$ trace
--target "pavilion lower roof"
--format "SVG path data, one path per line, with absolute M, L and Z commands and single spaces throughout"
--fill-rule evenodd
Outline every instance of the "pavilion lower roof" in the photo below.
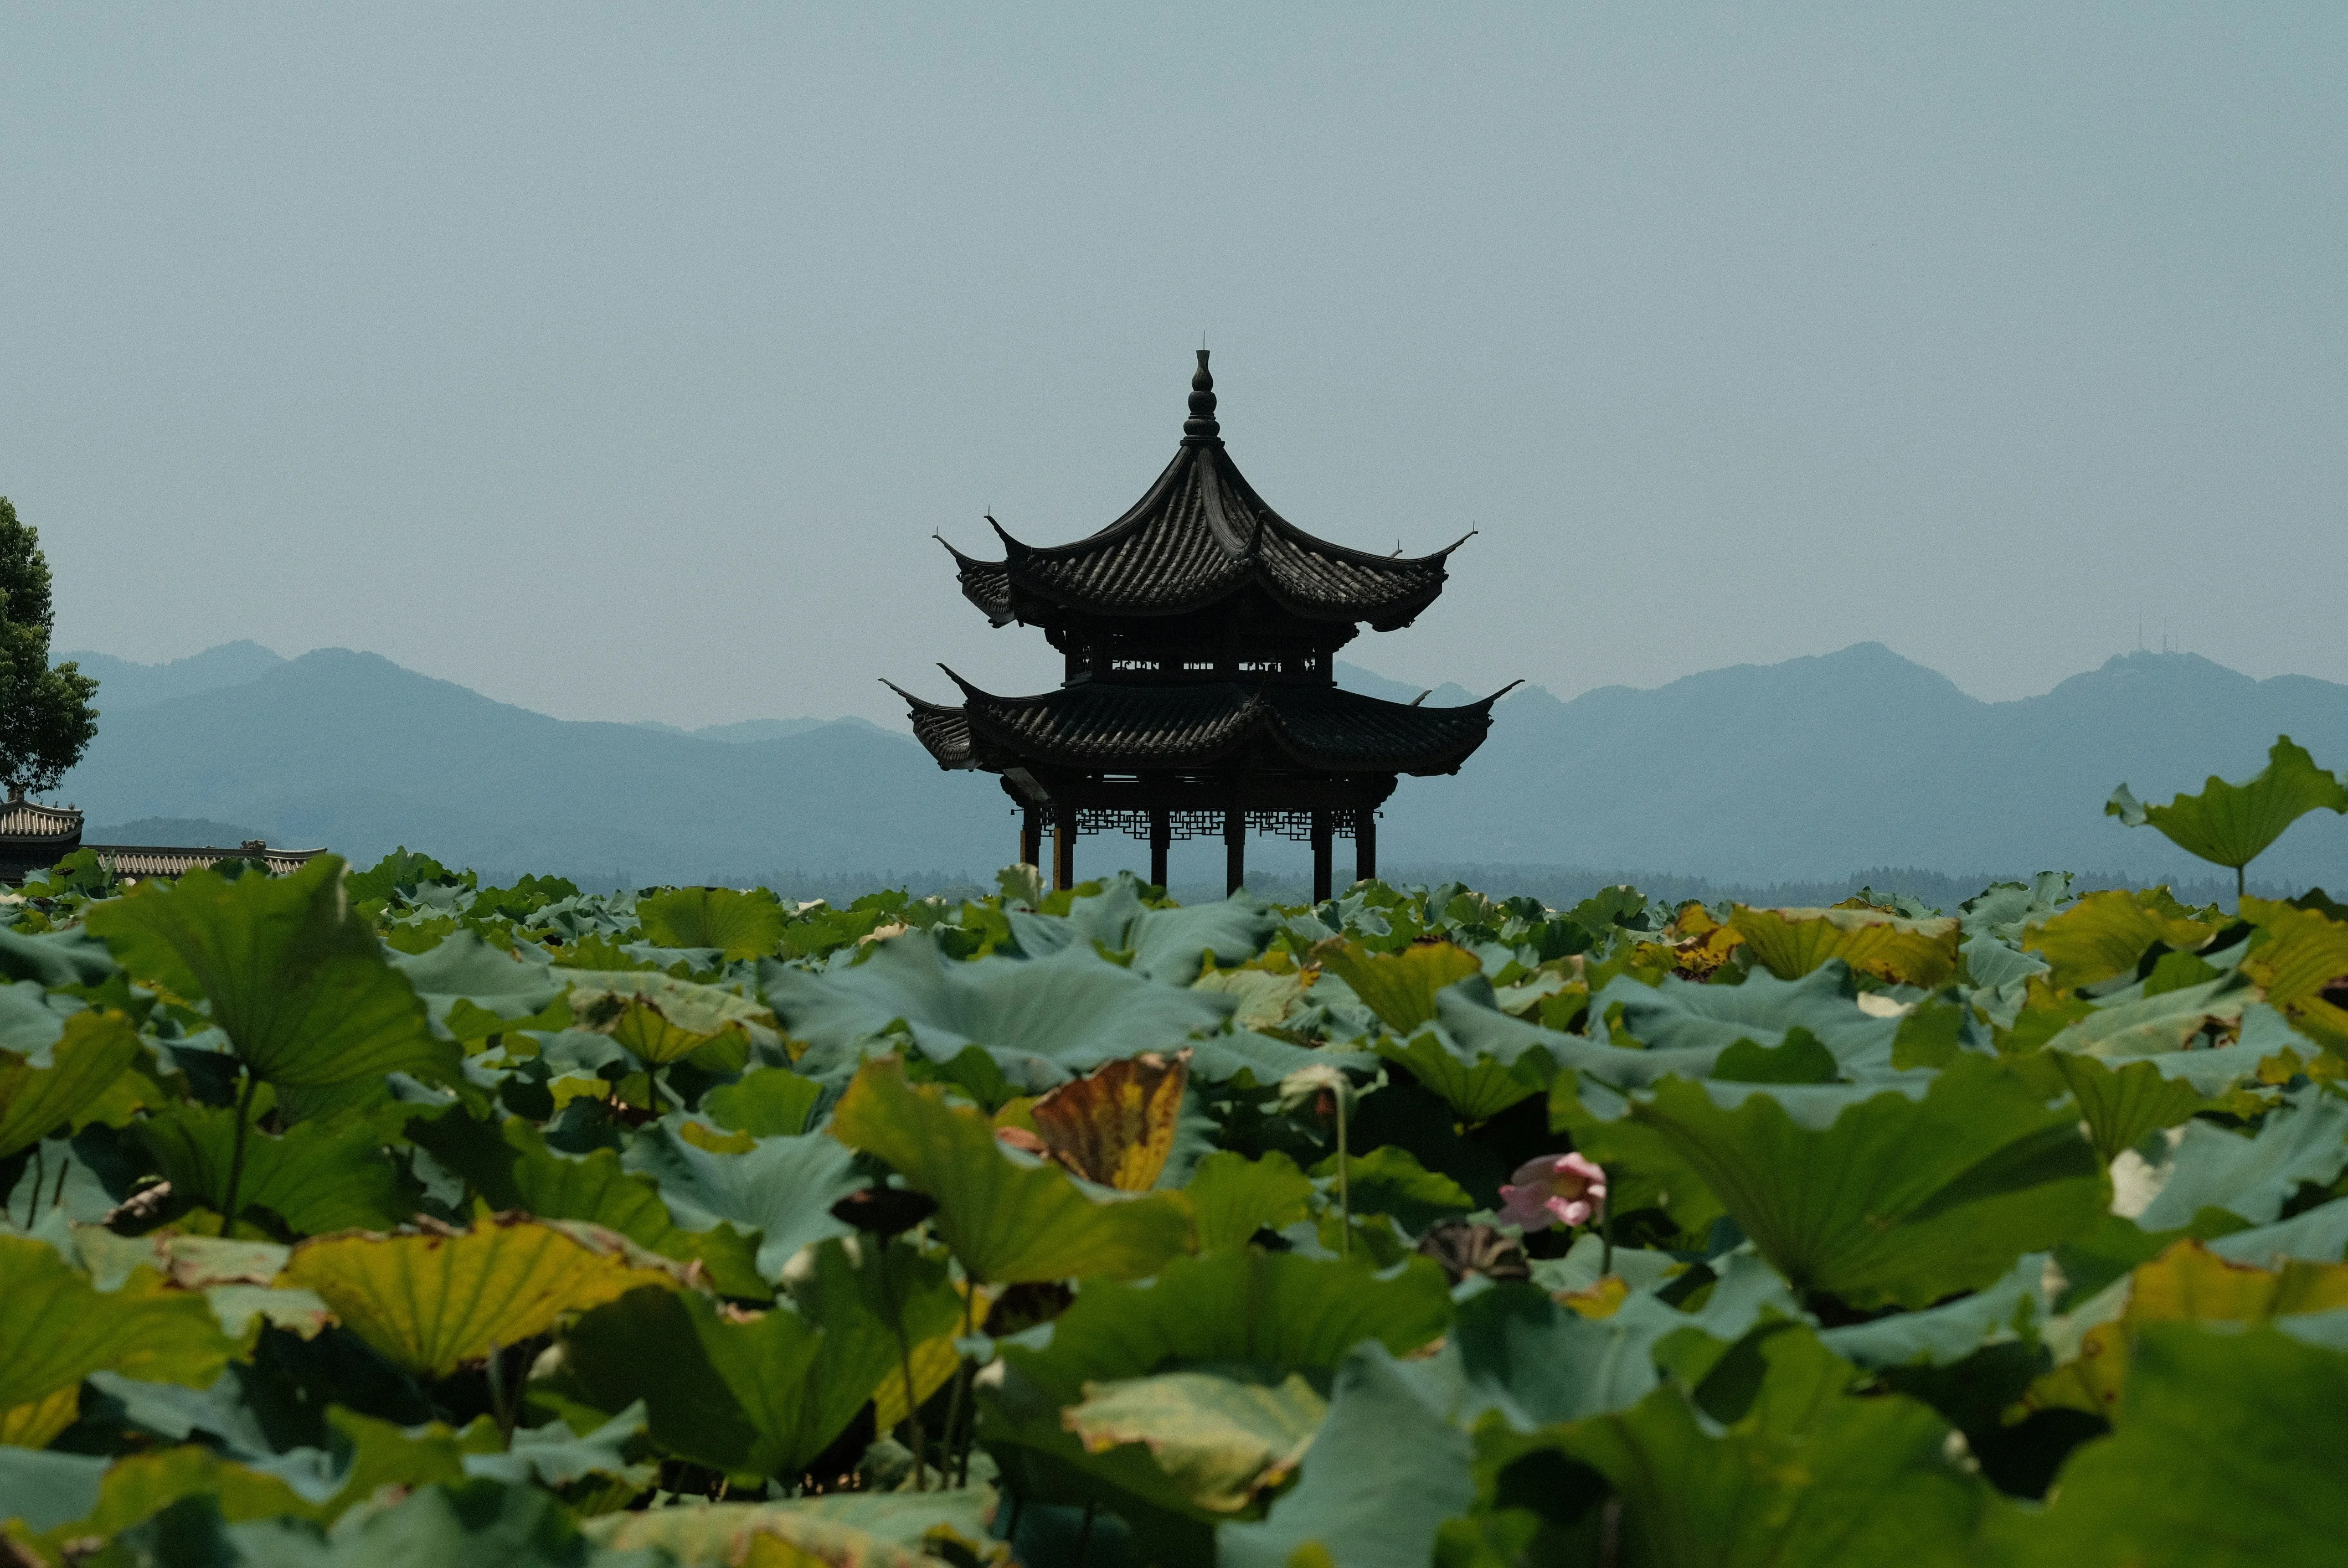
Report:
M 1217 682 L 1175 685 L 1083 682 L 1031 697 L 1004 698 L 981 692 L 960 679 L 966 701 L 959 707 L 930 703 L 906 693 L 916 735 L 943 768 L 995 770 L 1030 764 L 1106 772 L 1151 772 L 1210 767 L 1265 748 L 1303 769 L 1338 773 L 1436 774 L 1455 771 L 1488 734 L 1494 696 L 1466 706 L 1430 708 L 1395 703 L 1330 687 Z

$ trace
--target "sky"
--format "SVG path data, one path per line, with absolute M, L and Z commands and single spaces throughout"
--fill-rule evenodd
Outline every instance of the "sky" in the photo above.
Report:
M 36 5 L 7 0 L 0 16 L 0 488 L 39 531 L 57 579 L 57 644 L 153 662 L 248 636 L 285 653 L 347 645 L 566 719 L 902 716 L 876 676 L 949 697 L 937 661 L 998 692 L 1042 690 L 1059 671 L 1038 632 L 986 627 L 931 533 L 990 554 L 984 512 L 1037 544 L 1081 537 L 1123 512 L 1176 450 L 1194 347 L 1212 346 L 1225 440 L 1256 487 L 1292 522 L 1344 544 L 1420 554 L 1476 528 L 1444 598 L 1406 631 L 1357 640 L 1345 657 L 1403 680 L 1488 690 L 1523 676 L 1561 695 L 1880 641 L 1985 699 L 2017 698 L 2162 638 L 2250 673 L 2348 678 L 2338 625 L 2348 473 L 2348 7 L 2327 5 L 1261 6 Z

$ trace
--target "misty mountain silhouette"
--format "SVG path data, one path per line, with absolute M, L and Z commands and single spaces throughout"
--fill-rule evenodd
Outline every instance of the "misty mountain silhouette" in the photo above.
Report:
M 2207 872 L 2147 829 L 2127 830 L 2100 809 L 2123 780 L 2148 799 L 2257 772 L 2276 733 L 2290 733 L 2325 766 L 2348 767 L 2348 686 L 2302 676 L 2256 681 L 2192 654 L 2130 652 L 2028 700 L 1986 703 L 1877 643 L 1863 643 L 1828 655 L 1707 671 L 1652 690 L 1604 687 L 1564 702 L 1534 686 L 1501 702 L 1489 741 L 1456 778 L 1403 781 L 1381 826 L 1386 863 L 1643 866 L 1725 880 L 1832 877 L 1871 864 L 2014 874 L 2051 866 L 2156 876 Z M 1014 852 L 1014 821 L 991 776 L 941 774 L 910 738 L 860 722 L 757 721 L 712 730 L 773 733 L 767 740 L 704 738 L 654 726 L 558 721 L 345 649 L 280 661 L 254 644 L 232 644 L 162 667 L 124 666 L 99 692 L 100 736 L 60 791 L 97 825 L 164 816 L 244 824 L 280 845 L 330 846 L 364 864 L 402 843 L 502 876 L 530 869 L 632 882 L 739 880 L 784 873 L 988 873 Z M 2323 814 L 2302 822 L 2254 868 L 2257 876 L 2303 882 L 2348 882 L 2348 820 Z M 1085 843 L 1079 869 L 1087 876 L 1145 858 L 1138 843 L 1106 835 Z M 1406 701 L 1422 689 L 1345 665 L 1344 684 Z M 1268 867 L 1294 847 L 1260 843 Z

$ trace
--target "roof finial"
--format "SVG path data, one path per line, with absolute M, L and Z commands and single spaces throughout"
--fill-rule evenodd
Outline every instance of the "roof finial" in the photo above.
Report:
M 1183 425 L 1186 445 L 1204 445 L 1219 439 L 1220 425 L 1214 415 L 1216 405 L 1212 377 L 1209 368 L 1209 350 L 1202 347 L 1197 351 L 1198 367 L 1192 379 L 1192 389 L 1189 400 L 1189 416 Z

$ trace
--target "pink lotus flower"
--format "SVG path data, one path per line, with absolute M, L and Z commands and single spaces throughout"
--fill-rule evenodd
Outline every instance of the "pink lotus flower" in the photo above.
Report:
M 1570 1226 L 1585 1225 L 1602 1212 L 1607 1194 L 1607 1181 L 1601 1167 L 1578 1153 L 1539 1157 L 1524 1163 L 1515 1172 L 1513 1184 L 1501 1186 L 1502 1205 L 1498 1214 L 1498 1222 L 1530 1233 L 1560 1224 Z

